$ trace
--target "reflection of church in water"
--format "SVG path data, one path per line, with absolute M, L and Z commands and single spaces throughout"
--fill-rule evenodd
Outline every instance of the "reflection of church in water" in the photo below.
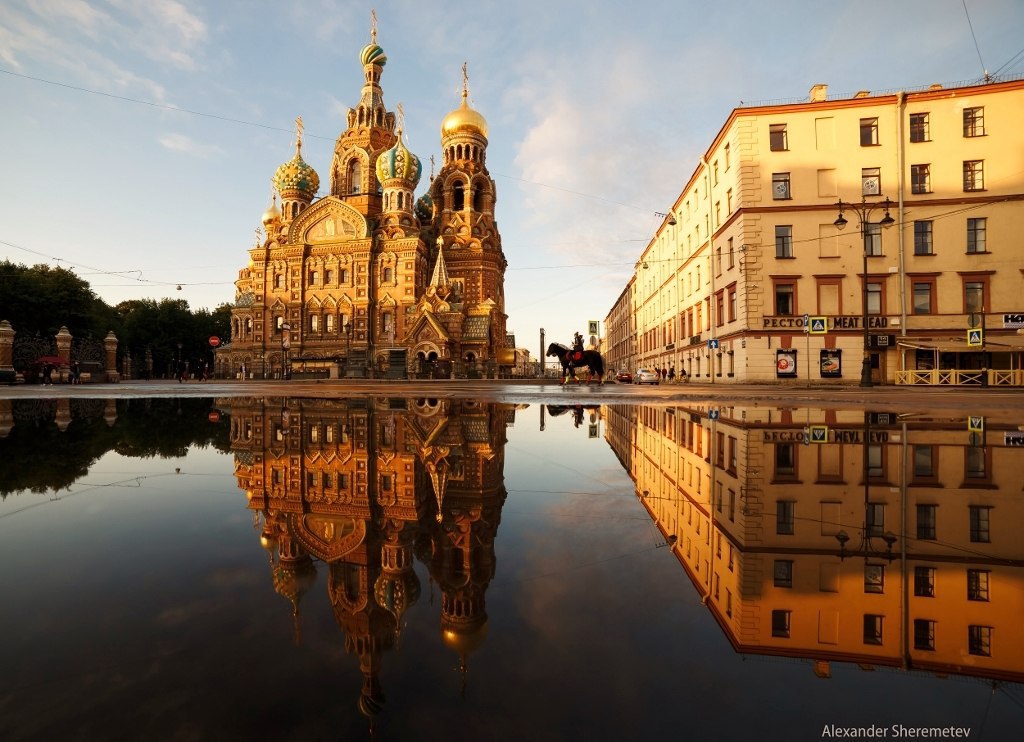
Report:
M 738 653 L 791 657 L 813 662 L 815 674 L 830 678 L 834 662 L 854 663 L 864 670 L 888 668 L 1024 683 L 1024 637 L 1018 627 L 1024 611 L 1024 549 L 1019 534 L 1024 518 L 1020 471 L 1024 468 L 1024 438 L 1015 421 L 816 409 L 807 410 L 725 407 L 715 417 L 707 407 L 665 408 L 625 406 L 606 409 L 606 432 L 610 444 L 635 481 L 638 497 L 666 536 L 674 536 L 673 551 L 710 612 Z
M 274 589 L 292 602 L 297 642 L 300 637 L 300 607 L 303 595 L 315 584 L 319 562 L 327 571 L 327 591 L 348 652 L 356 656 L 364 679 L 359 707 L 372 720 L 384 698 L 378 675 L 386 652 L 396 645 L 405 612 L 417 600 L 422 589 L 413 564 L 419 559 L 442 592 L 441 628 L 443 643 L 459 655 L 464 674 L 468 655 L 480 645 L 486 634 L 485 592 L 495 572 L 494 541 L 506 495 L 504 476 L 505 427 L 513 422 L 514 410 L 509 406 L 462 401 L 374 399 L 370 400 L 254 399 L 226 400 L 220 408 L 231 413 L 231 441 L 239 487 L 246 492 L 248 507 L 262 518 L 261 544 L 270 552 Z

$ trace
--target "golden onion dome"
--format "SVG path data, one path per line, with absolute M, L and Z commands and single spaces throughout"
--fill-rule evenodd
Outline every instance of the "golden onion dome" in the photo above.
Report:
M 488 126 L 484 117 L 478 112 L 468 106 L 464 95 L 461 106 L 447 114 L 442 123 L 441 130 L 442 138 L 450 136 L 463 131 L 475 132 L 486 138 L 488 134 Z
M 402 141 L 401 130 L 399 130 L 397 143 L 378 157 L 376 163 L 376 173 L 379 180 L 383 183 L 388 180 L 399 179 L 406 181 L 414 188 L 419 182 L 422 172 L 422 165 L 418 157 L 408 150 Z
M 280 221 L 282 217 L 282 210 L 277 206 L 276 197 L 273 205 L 264 212 L 262 218 L 262 222 L 265 228 Z
M 320 180 L 315 170 L 302 159 L 298 146 L 295 155 L 292 160 L 280 166 L 275 173 L 274 183 L 278 191 L 283 196 L 290 191 L 296 191 L 311 200 L 319 190 Z

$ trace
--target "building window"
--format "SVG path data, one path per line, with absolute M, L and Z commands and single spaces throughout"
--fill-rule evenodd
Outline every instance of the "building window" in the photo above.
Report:
M 934 597 L 935 568 L 924 566 L 915 566 L 914 573 L 914 595 L 918 597 Z
M 863 620 L 863 640 L 865 644 L 881 645 L 883 635 L 882 631 L 883 621 L 883 616 L 872 614 L 865 614 Z
M 963 188 L 964 192 L 980 191 L 984 190 L 984 160 L 970 160 L 963 162 Z
M 793 560 L 774 560 L 774 587 L 792 588 L 793 568 Z
M 883 444 L 868 444 L 866 448 L 866 454 L 867 458 L 866 465 L 866 472 L 869 479 L 876 479 L 883 478 L 885 473 L 884 466 L 884 449 Z
M 274 321 L 274 334 L 280 334 L 283 332 L 284 316 L 275 316 Z
M 985 136 L 984 115 L 984 107 L 973 107 L 971 108 L 965 108 L 963 112 L 963 137 L 970 137 Z
M 790 636 L 790 623 L 791 611 L 787 610 L 772 610 L 772 637 L 787 638 Z
M 917 526 L 917 538 L 920 540 L 936 540 L 936 524 L 937 506 L 933 504 L 916 504 Z
M 989 601 L 989 584 L 990 570 L 967 569 L 967 598 L 971 601 Z
M 795 314 L 795 285 L 790 283 L 780 283 L 775 285 L 775 314 L 778 316 L 790 316 Z
M 729 288 L 728 296 L 729 302 L 729 321 L 734 321 L 737 316 L 737 291 L 735 286 Z
M 732 617 L 732 596 L 731 592 L 728 588 L 726 591 L 726 614 L 728 617 Z
M 335 330 L 335 316 L 332 314 L 327 314 L 325 318 L 326 330 L 327 333 L 333 333 Z
M 772 173 L 772 191 L 774 200 L 787 200 L 792 198 L 790 183 L 790 173 L 785 172 L 781 173 Z
M 726 172 L 729 170 L 731 163 L 731 151 L 730 144 L 724 144 L 724 168 Z
M 986 245 L 986 236 L 987 218 L 967 218 L 967 253 L 982 253 L 987 252 Z
M 929 113 L 914 113 L 910 115 L 910 142 L 925 142 L 930 141 L 929 120 Z
M 930 179 L 930 164 L 915 164 L 911 166 L 911 179 L 912 193 L 917 194 L 925 194 L 931 192 Z
M 934 313 L 932 301 L 933 297 L 932 282 L 921 282 L 915 281 L 913 284 L 913 313 L 919 315 L 930 314 Z
M 391 283 L 393 279 L 393 270 L 389 267 L 385 267 L 382 272 L 382 283 Z
M 309 285 L 315 285 L 319 283 L 319 272 L 312 269 L 309 273 Z
M 880 168 L 862 168 L 862 195 L 869 196 L 876 196 L 881 194 L 880 177 Z
M 864 226 L 864 250 L 867 256 L 872 257 L 882 256 L 882 226 L 878 223 L 866 223 Z
M 347 269 L 341 269 L 339 275 L 339 283 L 343 285 L 348 283 L 349 279 L 349 274 Z
M 334 276 L 334 271 L 327 269 L 324 273 L 324 284 L 329 285 L 333 282 Z
M 284 275 L 279 273 L 274 275 L 274 289 L 282 289 L 284 286 Z
M 866 510 L 866 521 L 868 537 L 881 537 L 884 532 L 885 506 L 883 503 L 869 503 L 865 506 Z
M 790 479 L 794 477 L 796 473 L 796 451 L 794 443 L 777 443 L 775 446 L 775 470 L 774 474 L 776 479 Z
M 728 240 L 728 268 L 731 269 L 735 266 L 735 254 L 734 247 L 733 238 L 729 237 Z
M 916 220 L 914 223 L 914 255 L 933 255 L 933 222 L 930 220 Z
M 966 447 L 965 460 L 965 478 L 975 480 L 988 478 L 987 471 L 986 451 L 983 447 L 975 446 Z
M 931 445 L 915 445 L 913 448 L 913 480 L 933 480 L 936 476 L 935 472 L 934 447 Z
M 914 648 L 920 650 L 935 650 L 934 640 L 935 621 L 926 619 L 914 619 Z
M 992 627 L 976 625 L 969 625 L 969 652 L 971 655 L 986 656 L 991 656 L 991 641 Z
M 879 315 L 883 313 L 883 285 L 875 282 L 869 282 L 866 287 L 867 293 L 867 307 L 869 315 Z
M 879 564 L 866 564 L 864 570 L 864 593 L 884 593 L 884 566 Z
M 776 225 L 775 230 L 776 258 L 794 258 L 793 250 L 792 225 Z
M 795 501 L 777 501 L 776 524 L 776 533 L 779 535 L 793 535 L 795 531 Z
M 769 126 L 770 146 L 770 151 L 788 151 L 788 145 L 787 124 L 773 124 Z
M 990 512 L 991 508 L 987 506 L 969 506 L 970 522 L 970 541 L 977 543 L 990 543 Z
M 965 313 L 979 313 L 985 311 L 985 293 L 986 283 L 983 281 L 971 280 L 965 280 L 963 284 L 964 288 L 964 309 Z
M 319 316 L 315 314 L 309 316 L 310 324 L 310 333 L 317 333 L 319 330 Z
M 874 146 L 879 144 L 878 135 L 878 118 L 862 118 L 860 121 L 860 146 Z

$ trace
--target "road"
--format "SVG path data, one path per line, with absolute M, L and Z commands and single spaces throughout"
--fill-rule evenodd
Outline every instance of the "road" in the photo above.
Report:
M 991 388 L 878 386 L 864 389 L 858 386 L 826 387 L 684 383 L 641 386 L 618 384 L 560 386 L 556 380 L 381 380 L 345 379 L 339 380 L 242 381 L 226 380 L 176 382 L 172 380 L 132 381 L 113 384 L 53 385 L 21 385 L 0 387 L 0 399 L 170 397 L 218 397 L 284 396 L 332 398 L 383 397 L 475 398 L 484 401 L 536 404 L 626 404 L 726 406 L 763 405 L 795 407 L 862 408 L 871 410 L 984 415 L 1024 425 L 1024 389 Z

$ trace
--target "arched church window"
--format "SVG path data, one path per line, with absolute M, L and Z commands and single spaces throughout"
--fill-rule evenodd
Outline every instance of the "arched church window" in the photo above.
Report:
M 398 209 L 401 210 L 404 208 L 404 193 L 400 192 L 398 194 Z
M 315 285 L 319 283 L 319 272 L 314 270 L 309 272 L 309 285 Z
M 319 330 L 319 316 L 315 314 L 310 315 L 310 333 L 317 333 Z
M 473 188 L 473 210 L 478 213 L 483 211 L 483 189 L 479 183 L 476 183 Z
M 244 323 L 244 332 L 246 336 L 251 335 L 253 328 L 252 318 L 245 318 Z
M 460 211 L 465 208 L 464 189 L 463 183 L 458 182 L 454 185 L 453 194 L 454 197 L 453 202 L 453 210 Z
M 283 289 L 284 285 L 284 277 L 282 273 L 278 273 L 274 275 L 274 289 Z
M 326 329 L 326 333 L 334 333 L 335 329 L 335 316 L 332 314 L 327 314 L 325 319 Z
M 329 270 L 325 270 L 324 277 L 324 284 L 327 285 L 331 284 L 333 281 L 333 271 L 328 269 Z
M 359 194 L 361 191 L 361 163 L 357 160 L 352 160 L 349 165 L 348 172 L 348 192 L 351 194 Z
M 388 267 L 384 267 L 383 272 L 382 283 L 391 283 L 393 279 L 393 273 L 392 268 Z

